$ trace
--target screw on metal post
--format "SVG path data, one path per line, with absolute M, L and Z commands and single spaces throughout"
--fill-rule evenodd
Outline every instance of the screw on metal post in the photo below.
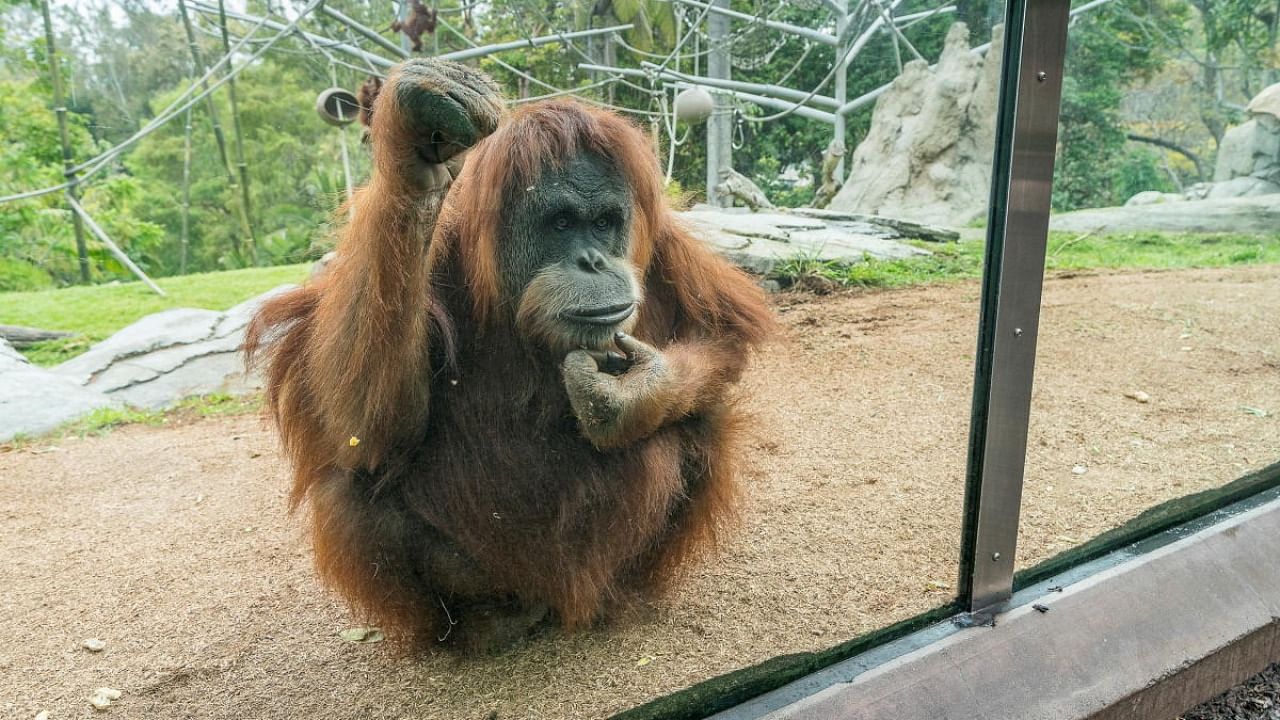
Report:
M 1039 71 L 1037 74 L 1037 80 L 1040 82 L 1045 82 L 1047 79 L 1047 73 L 1044 71 Z

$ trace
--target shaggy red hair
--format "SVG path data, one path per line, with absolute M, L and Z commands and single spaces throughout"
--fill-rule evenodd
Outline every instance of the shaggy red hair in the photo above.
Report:
M 646 134 L 619 116 L 564 99 L 525 106 L 509 115 L 494 133 L 474 147 L 444 203 L 408 192 L 391 167 L 406 138 L 374 126 L 375 174 L 354 199 L 353 220 L 342 231 L 334 263 L 306 286 L 269 301 L 248 329 L 247 356 L 266 355 L 267 404 L 294 468 L 291 505 L 312 500 L 318 566 L 354 604 L 388 625 L 429 639 L 450 621 L 440 592 L 416 565 L 410 545 L 419 536 L 391 529 L 393 513 L 448 536 L 506 591 L 549 604 L 568 627 L 590 622 L 610 600 L 659 587 L 691 556 L 714 541 L 717 530 L 732 515 L 738 415 L 726 393 L 740 375 L 749 352 L 774 326 L 759 286 L 684 229 L 665 200 L 658 163 Z M 536 183 L 542 170 L 589 152 L 614 163 L 629 185 L 633 203 L 631 258 L 645 291 L 634 335 L 697 371 L 701 382 L 684 403 L 697 411 L 630 447 L 603 454 L 578 437 L 564 436 L 565 393 L 557 366 L 532 365 L 515 350 L 521 343 L 501 305 L 498 244 L 511 197 Z M 513 539 L 495 528 L 485 509 L 543 473 L 571 468 L 581 476 L 546 485 L 562 520 Z M 518 438 L 503 433 L 478 410 L 523 402 L 551 408 Z M 467 479 L 468 466 L 439 464 L 455 457 L 528 471 L 506 478 Z M 552 438 L 571 455 L 549 470 L 538 437 Z M 453 371 L 465 377 L 466 394 L 442 384 Z M 383 105 L 375 105 L 375 122 L 382 122 Z M 432 416 L 440 402 L 449 416 Z

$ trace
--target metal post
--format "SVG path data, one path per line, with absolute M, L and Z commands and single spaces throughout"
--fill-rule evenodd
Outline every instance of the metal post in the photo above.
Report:
M 76 200 L 78 194 L 70 144 L 60 70 L 56 49 L 56 45 L 48 0 L 42 0 L 41 4 L 52 88 L 54 106 L 59 132 L 65 177 L 71 184 L 65 191 L 69 205 L 74 209 L 77 205 Z M 72 216 L 74 234 L 78 256 L 81 281 L 87 284 L 90 280 L 90 269 L 83 225 L 79 215 L 73 211 Z
M 338 10 L 326 5 L 321 5 L 320 10 L 347 27 L 395 55 L 403 58 L 407 58 L 411 55 L 399 45 L 388 40 L 375 30 L 362 24 Z
M 712 113 L 707 122 L 707 143 L 706 147 L 707 167 L 706 194 L 708 205 L 726 207 L 732 204 L 731 198 L 721 198 L 715 189 L 732 167 L 732 104 L 726 94 L 713 91 L 714 104 Z M 707 18 L 708 30 L 708 40 L 712 47 L 707 60 L 707 74 L 710 79 L 730 80 L 730 49 L 727 44 L 730 20 L 728 16 L 718 13 L 710 13 Z M 710 0 L 713 6 L 728 10 L 729 0 Z
M 192 157 L 192 110 L 189 106 L 185 112 L 183 162 L 183 205 L 181 219 L 180 250 L 180 257 L 179 274 L 186 275 L 189 251 L 190 191 L 190 176 Z
M 847 101 L 847 83 L 849 55 L 849 47 L 850 39 L 847 31 L 850 20 L 849 15 L 848 0 L 837 0 L 840 7 L 836 20 L 836 34 L 840 43 L 836 46 L 834 62 L 839 63 L 834 81 L 835 85 L 834 93 L 837 107 L 843 106 Z M 846 139 L 846 116 L 840 112 L 835 114 L 833 133 L 834 141 L 844 148 Z M 842 183 L 845 177 L 845 155 L 841 155 L 835 170 L 835 177 Z
M 235 179 L 232 164 L 227 150 L 225 138 L 216 104 L 212 95 L 207 95 L 206 100 L 206 105 L 220 157 L 230 184 L 235 184 Z M 195 68 L 196 73 L 202 75 L 208 71 L 209 67 L 204 61 L 197 42 L 186 4 L 186 0 L 179 0 L 178 5 L 180 16 L 184 25 L 188 46 Z M 208 81 L 204 79 L 201 83 L 201 91 L 208 90 Z M 237 247 L 236 252 L 240 253 Z
M 348 207 L 348 213 L 349 219 L 354 219 L 354 207 L 351 202 L 353 194 L 353 178 L 349 152 L 347 142 L 347 124 L 339 125 L 341 158 L 344 176 L 345 201 Z M 331 61 L 330 66 L 331 86 L 338 87 L 337 69 L 335 64 Z M 336 102 L 336 109 L 339 120 L 346 120 L 342 102 Z
M 91 231 L 125 267 L 156 293 L 162 296 L 166 296 L 165 292 L 141 270 L 105 232 L 88 213 L 74 198 L 68 197 L 68 201 L 74 214 L 85 222 Z
M 983 617 L 997 611 L 1011 595 L 1043 277 L 1070 0 L 1011 0 L 1009 4 L 987 244 L 971 424 L 960 573 L 960 601 L 973 613 Z
M 439 49 L 439 30 L 438 26 L 431 31 L 432 39 L 432 56 L 437 56 L 440 54 Z M 438 0 L 433 0 L 432 5 L 433 12 L 438 19 L 440 9 L 439 6 Z
M 224 51 L 228 56 L 228 78 L 227 87 L 232 119 L 234 138 L 234 145 L 239 181 L 239 204 L 241 228 L 244 233 L 249 255 L 249 261 L 252 266 L 257 264 L 256 240 L 250 218 L 251 208 L 250 199 L 249 176 L 245 159 L 234 75 L 234 62 L 231 57 L 231 46 L 227 27 L 224 0 L 218 0 L 219 22 Z

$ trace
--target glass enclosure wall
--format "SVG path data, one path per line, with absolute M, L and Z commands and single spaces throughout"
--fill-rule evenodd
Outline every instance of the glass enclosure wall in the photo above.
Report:
M 1054 195 L 1055 209 L 1049 246 L 1019 548 L 1019 568 L 1029 567 L 1126 523 L 1158 505 L 1216 489 L 1280 460 L 1280 328 L 1272 311 L 1280 301 L 1280 228 L 1257 219 L 1280 195 L 1280 126 L 1276 67 L 1254 51 L 1268 42 L 1264 24 L 1249 11 L 1228 19 L 1213 4 L 1163 3 L 1149 12 L 1128 12 L 1124 2 L 1077 19 L 1071 30 Z

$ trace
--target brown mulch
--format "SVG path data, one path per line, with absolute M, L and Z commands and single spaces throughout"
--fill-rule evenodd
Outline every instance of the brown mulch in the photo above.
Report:
M 500 657 L 474 661 L 439 655 L 404 658 L 386 644 L 353 645 L 335 634 L 359 623 L 315 581 L 298 519 L 284 513 L 284 474 L 270 432 L 254 416 L 172 421 L 165 427 L 132 426 L 99 437 L 50 440 L 0 454 L 0 717 L 33 718 L 44 709 L 55 719 L 95 716 L 86 698 L 99 686 L 117 688 L 123 696 L 102 715 L 117 718 L 599 718 L 710 677 L 781 654 L 823 648 L 944 603 L 954 593 L 979 287 L 965 283 L 888 292 L 777 296 L 784 335 L 758 358 L 743 387 L 754 421 L 743 481 L 747 489 L 742 528 L 721 557 L 698 567 L 671 597 L 602 628 L 568 637 L 550 632 Z M 1120 523 L 1161 501 L 1222 484 L 1280 458 L 1280 267 L 1097 275 L 1052 279 L 1046 287 L 1018 565 L 1036 563 Z M 106 642 L 98 654 L 81 647 L 86 637 Z
M 1280 720 L 1280 663 L 1276 663 L 1237 686 L 1179 716 L 1178 720 Z

